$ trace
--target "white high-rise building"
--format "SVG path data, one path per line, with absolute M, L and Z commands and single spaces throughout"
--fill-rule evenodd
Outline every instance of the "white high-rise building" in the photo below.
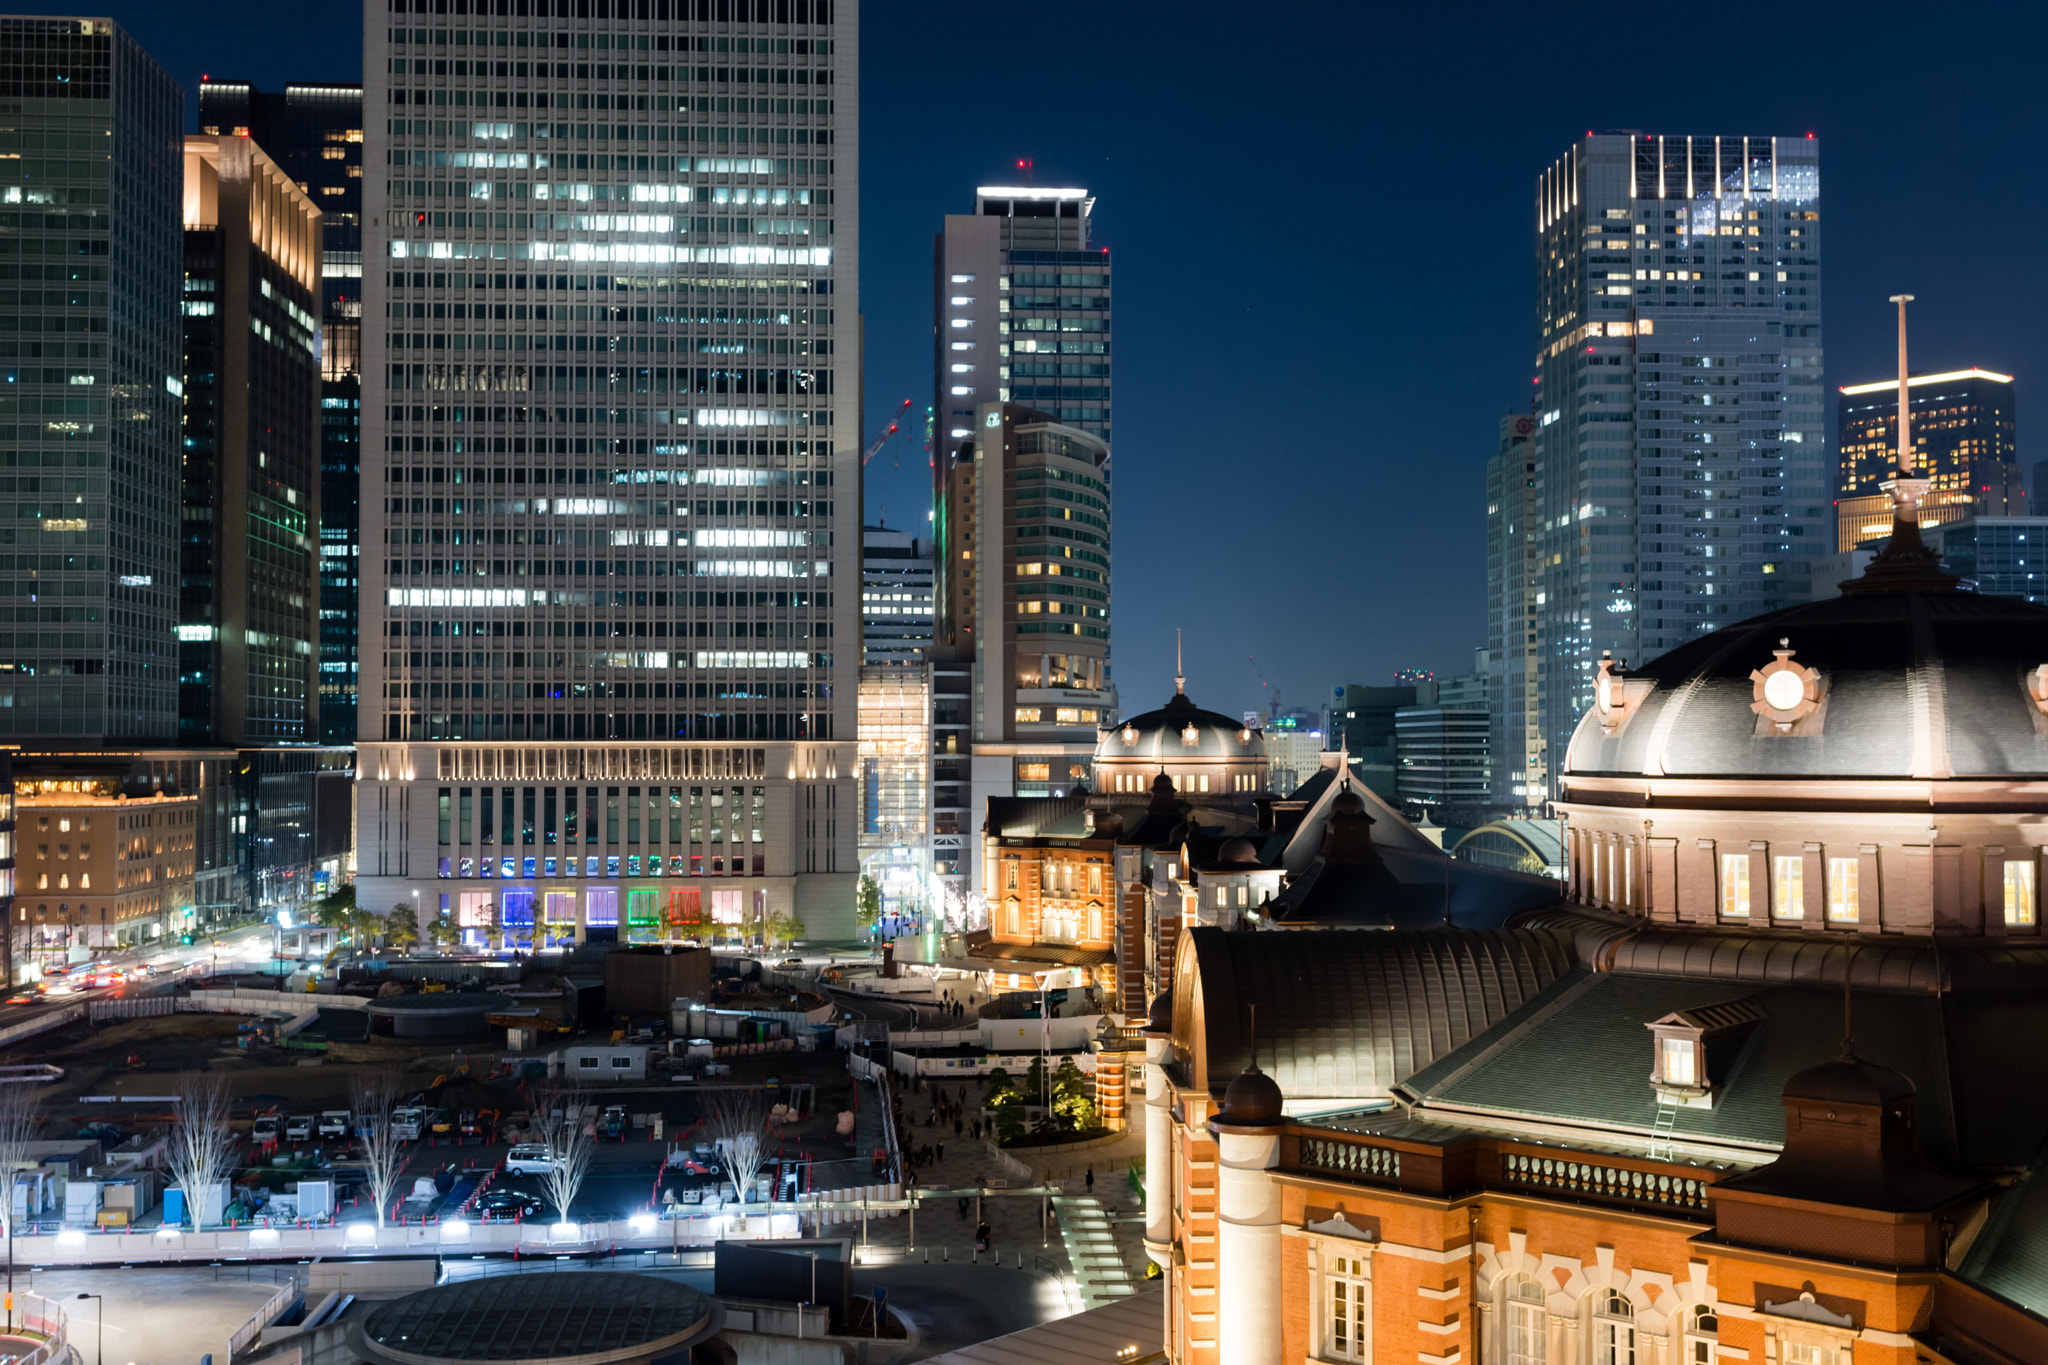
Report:
M 858 3 L 848 0 L 366 0 L 361 731 L 359 800 L 361 904 L 450 913 L 470 939 L 537 946 L 595 938 L 660 939 L 705 919 L 743 927 L 794 911 L 814 937 L 852 936 L 857 865 L 854 740 L 860 633 L 858 375 Z
M 1832 460 L 1826 451 L 1822 383 L 1820 208 L 1817 143 L 1810 137 L 1616 135 L 1587 135 L 1537 178 L 1534 208 L 1539 285 L 1536 428 L 1526 602 L 1505 601 L 1513 585 L 1492 585 L 1504 621 L 1520 614 L 1533 641 L 1540 746 L 1507 755 L 1516 773 L 1537 774 L 1554 790 L 1563 748 L 1591 697 L 1601 653 L 1637 664 L 1713 629 L 1798 601 L 1796 563 L 1829 551 Z

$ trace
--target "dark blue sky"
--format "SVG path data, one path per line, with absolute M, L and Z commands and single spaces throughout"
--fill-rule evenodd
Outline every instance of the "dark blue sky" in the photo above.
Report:
M 2046 370 L 2048 105 L 2037 94 L 2045 25 L 2039 6 L 1888 4 L 1741 7 L 1474 5 L 1036 3 L 1028 6 L 874 0 L 863 24 L 863 278 L 870 427 L 907 397 L 930 402 L 930 240 L 944 212 L 969 210 L 975 185 L 1012 178 L 1018 157 L 1034 157 L 1039 183 L 1082 183 L 1097 195 L 1098 239 L 1116 259 L 1114 672 L 1129 707 L 1151 706 L 1170 692 L 1175 626 L 1186 628 L 1191 695 L 1227 713 L 1260 704 L 1252 654 L 1293 704 L 1315 705 L 1335 681 L 1385 682 L 1402 666 L 1463 672 L 1484 636 L 1483 469 L 1502 413 L 1527 402 L 1533 345 L 1532 180 L 1587 129 L 1820 137 L 1828 383 L 1884 377 L 1892 368 L 1889 293 L 1915 293 L 1915 369 L 1982 365 L 2021 376 L 2021 460 L 2036 459 L 2030 379 Z M 360 32 L 355 5 L 154 0 L 109 8 L 192 90 L 201 71 L 257 81 L 359 78 Z M 898 443 L 870 469 L 868 516 L 921 524 L 930 499 L 923 453 Z

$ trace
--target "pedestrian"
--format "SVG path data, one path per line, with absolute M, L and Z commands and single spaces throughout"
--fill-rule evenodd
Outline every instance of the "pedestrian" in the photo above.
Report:
M 955 1116 L 953 1124 L 956 1140 L 961 1136 L 963 1129 L 963 1123 L 960 1117 Z
M 936 1161 L 943 1161 L 944 1151 L 944 1145 L 942 1140 L 935 1145 Z M 1091 1174 L 1091 1189 L 1092 1187 L 1092 1172 Z
M 1084 1179 L 1086 1192 L 1092 1194 L 1094 1182 L 1094 1175 L 1092 1169 L 1092 1165 L 1086 1170 Z

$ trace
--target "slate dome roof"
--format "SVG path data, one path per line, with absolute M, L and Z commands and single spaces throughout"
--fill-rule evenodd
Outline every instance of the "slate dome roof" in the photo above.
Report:
M 1241 720 L 1199 708 L 1179 690 L 1164 707 L 1101 727 L 1096 754 L 1096 760 L 1144 760 L 1150 762 L 1175 762 L 1198 758 L 1264 758 L 1263 731 L 1246 727 Z M 1186 741 L 1186 733 L 1192 725 L 1196 742 L 1190 746 Z
M 1643 664 L 1613 673 L 1608 696 L 1634 701 L 1622 720 L 1596 706 L 1581 720 L 1568 750 L 1564 775 L 1778 778 L 1958 778 L 2048 774 L 2048 714 L 2037 701 L 2048 662 L 2048 606 L 1937 587 L 1858 592 L 1761 615 L 1700 637 Z M 1813 671 L 1818 699 L 1803 717 L 1772 709 L 1765 690 L 1781 650 L 1790 664 Z M 1799 693 L 1785 678 L 1771 695 L 1783 700 Z M 1791 732 L 1772 733 L 1772 720 L 1786 720 Z

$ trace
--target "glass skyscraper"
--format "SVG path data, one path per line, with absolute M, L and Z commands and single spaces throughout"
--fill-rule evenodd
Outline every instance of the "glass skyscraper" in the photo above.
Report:
M 859 633 L 857 6 L 840 0 L 372 0 L 366 5 L 362 727 L 358 880 L 363 904 L 447 912 L 470 938 L 536 946 L 588 938 L 659 939 L 706 918 L 735 934 L 794 910 L 814 937 L 853 935 L 856 822 L 854 740 Z
M 2012 376 L 1976 368 L 1909 377 L 1909 432 L 1915 448 L 1915 467 L 1931 484 L 1921 503 L 1920 523 L 1924 527 L 1970 517 L 2001 518 L 2024 515 L 2029 509 L 2016 443 L 2015 389 Z M 1895 378 L 1842 386 L 1838 398 L 1838 500 L 1836 504 L 1836 550 L 1850 551 L 1866 540 L 1890 535 L 1893 502 L 1882 486 L 1895 472 L 1897 444 L 1897 382 Z
M 0 152 L 14 172 L 0 194 L 0 477 L 9 498 L 0 510 L 0 737 L 34 746 L 56 738 L 170 741 L 177 733 L 176 631 L 178 603 L 182 91 L 123 31 L 107 19 L 0 18 Z
M 199 121 L 202 134 L 252 137 L 301 186 L 322 213 L 321 490 L 319 621 L 319 738 L 330 744 L 353 744 L 357 733 L 358 647 L 358 597 L 361 377 L 363 120 L 360 84 L 288 84 L 281 94 L 257 90 L 247 82 L 207 80 L 199 90 Z
M 1618 135 L 1588 135 L 1537 178 L 1534 200 L 1538 320 L 1532 559 L 1522 612 L 1535 647 L 1542 772 L 1553 787 L 1562 750 L 1591 695 L 1600 656 L 1638 663 L 1717 627 L 1788 604 L 1802 577 L 1786 565 L 1828 552 L 1831 463 L 1824 446 L 1818 148 L 1812 137 Z

